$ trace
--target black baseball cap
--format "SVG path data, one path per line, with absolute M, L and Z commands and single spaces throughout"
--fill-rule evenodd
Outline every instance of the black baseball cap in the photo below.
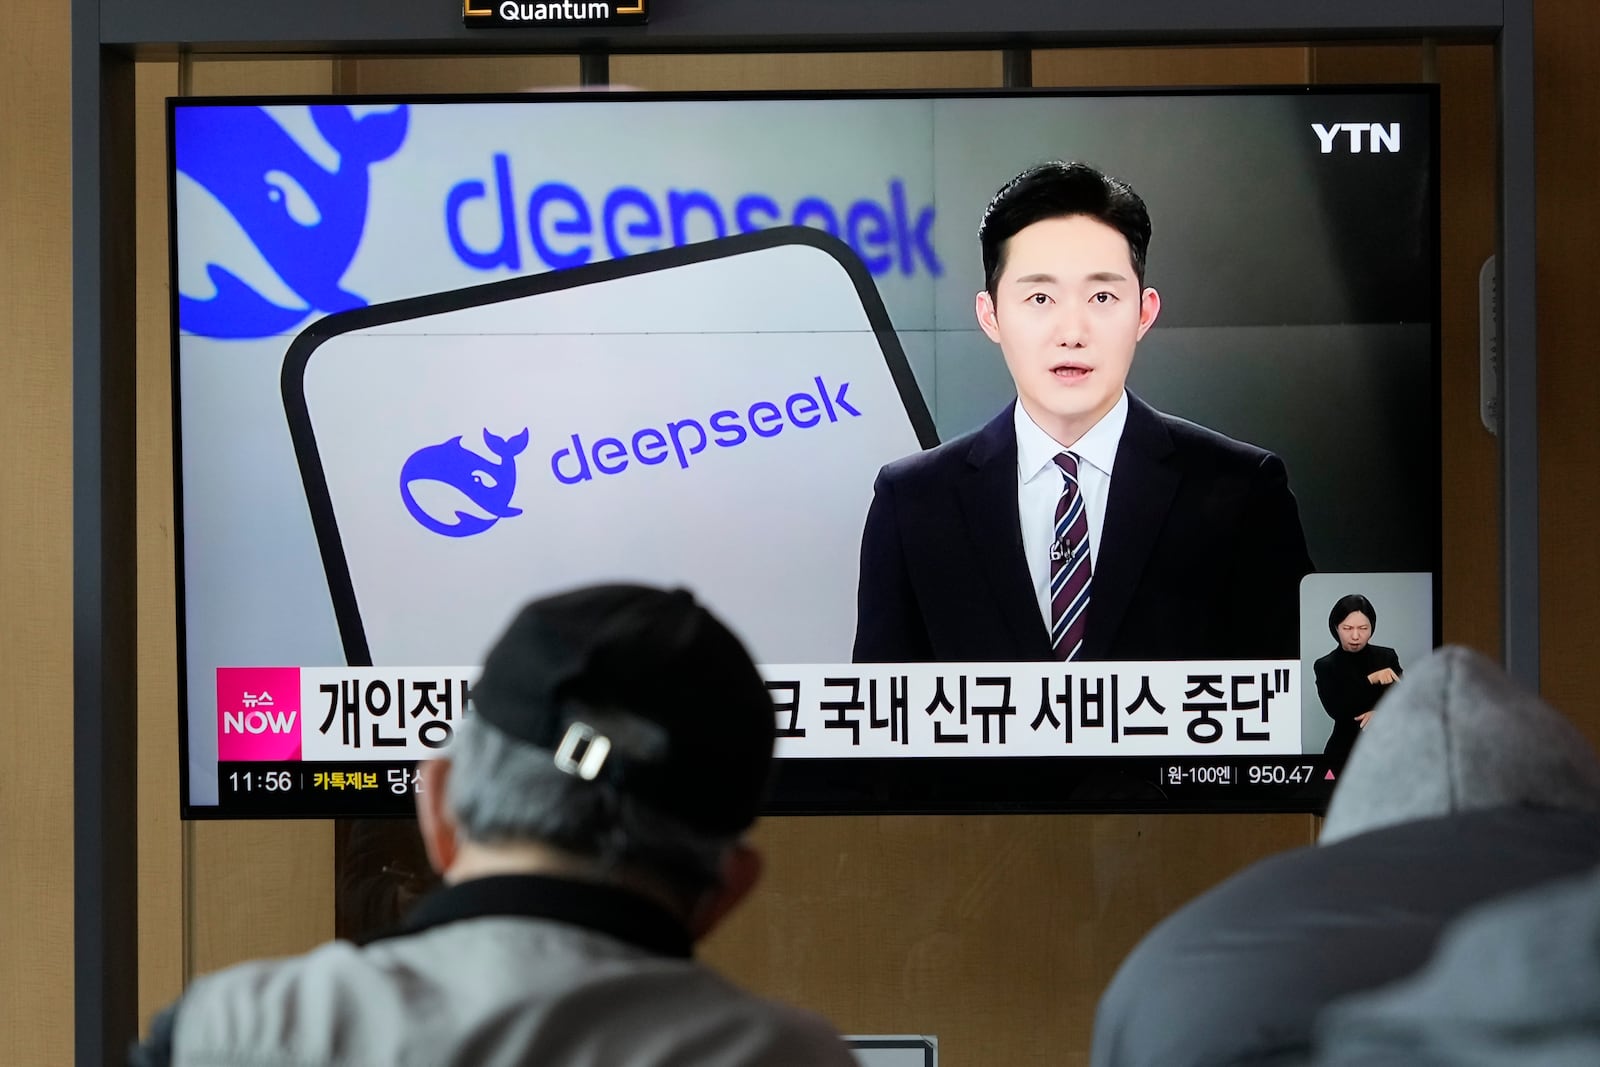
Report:
M 512 738 L 548 751 L 559 768 L 580 778 L 604 782 L 653 809 L 707 833 L 734 835 L 754 822 L 766 792 L 773 755 L 775 715 L 771 697 L 749 654 L 735 635 L 685 590 L 615 584 L 586 587 L 534 601 L 523 607 L 489 653 L 471 697 L 477 715 Z

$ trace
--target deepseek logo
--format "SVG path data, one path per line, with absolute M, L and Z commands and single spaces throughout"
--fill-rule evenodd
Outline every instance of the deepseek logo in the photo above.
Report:
M 549 458 L 549 471 L 559 485 L 573 486 L 605 476 L 623 475 L 630 467 L 672 465 L 687 472 L 709 448 L 730 449 L 783 434 L 809 431 L 864 416 L 849 396 L 849 381 L 831 387 L 822 376 L 815 376 L 811 388 L 791 393 L 781 401 L 761 399 L 743 407 L 722 409 L 703 417 L 676 418 L 624 432 L 591 437 L 576 431 Z M 501 519 L 519 516 L 523 511 L 510 503 L 517 484 L 514 457 L 528 445 L 527 429 L 507 441 L 483 430 L 485 442 L 503 460 L 496 465 L 461 445 L 461 436 L 418 450 L 406 460 L 400 476 L 401 497 L 413 518 L 432 532 L 451 537 L 467 537 L 486 531 Z M 420 481 L 440 482 L 462 493 L 492 517 L 484 518 L 456 510 L 454 522 L 444 522 L 423 509 L 413 497 L 411 486 Z
M 494 434 L 485 428 L 482 432 L 485 445 L 498 459 L 497 463 L 462 446 L 460 434 L 443 443 L 422 448 L 408 457 L 401 470 L 399 487 L 402 501 L 413 518 L 428 530 L 445 536 L 458 538 L 476 535 L 493 527 L 500 519 L 518 516 L 523 512 L 509 503 L 517 485 L 516 457 L 528 447 L 529 435 L 527 428 L 508 439 Z M 419 482 L 441 483 L 463 495 L 477 507 L 487 513 L 487 517 L 456 510 L 451 521 L 445 521 L 428 512 L 415 498 L 412 487 Z
M 446 198 L 444 219 L 452 249 L 461 262 L 478 270 L 523 270 L 523 237 L 539 260 L 551 270 L 586 265 L 603 252 L 613 259 L 788 224 L 817 227 L 850 245 L 873 275 L 926 273 L 937 278 L 944 270 L 933 245 L 934 206 L 911 207 L 902 179 L 889 178 L 884 199 L 860 198 L 842 207 L 816 196 L 805 196 L 786 204 L 760 192 L 745 193 L 728 206 L 704 189 L 670 189 L 655 195 L 635 185 L 619 185 L 591 199 L 571 184 L 547 180 L 524 194 L 518 192 L 509 156 L 502 152 L 492 155 L 493 193 L 483 179 L 468 179 L 453 185 Z M 498 223 L 499 243 L 469 241 L 463 227 L 464 216 L 476 220 L 473 231 L 482 235 Z
M 652 467 L 673 459 L 682 471 L 691 467 L 691 458 L 705 452 L 710 443 L 725 449 L 739 447 L 749 440 L 778 437 L 788 426 L 801 431 L 840 421 L 841 415 L 858 419 L 863 413 L 846 398 L 850 382 L 842 382 L 831 396 L 822 376 L 813 378 L 817 390 L 792 393 L 781 405 L 771 401 L 758 401 L 741 410 L 727 409 L 714 412 L 702 422 L 694 417 L 666 421 L 662 427 L 649 426 L 618 436 L 602 436 L 587 444 L 581 434 L 572 433 L 569 444 L 551 455 L 551 472 L 561 484 L 573 485 L 594 479 L 594 472 L 608 476 L 623 474 L 632 463 Z
M 299 667 L 219 667 L 216 672 L 218 725 L 218 761 L 295 761 L 301 758 Z
M 208 295 L 179 293 L 179 327 L 196 335 L 220 338 L 261 338 L 287 330 L 315 312 L 331 313 L 366 306 L 366 299 L 343 288 L 340 281 L 354 259 L 365 228 L 370 189 L 370 166 L 397 153 L 407 133 L 408 109 L 403 106 L 357 118 L 348 106 L 322 105 L 308 108 L 317 130 L 340 157 L 331 171 L 316 159 L 264 108 L 204 107 L 178 109 L 175 118 L 176 170 L 205 189 L 232 217 L 265 261 L 265 271 L 305 303 L 292 308 L 270 300 L 235 272 L 251 273 L 242 265 L 207 262 L 204 267 L 214 291 Z

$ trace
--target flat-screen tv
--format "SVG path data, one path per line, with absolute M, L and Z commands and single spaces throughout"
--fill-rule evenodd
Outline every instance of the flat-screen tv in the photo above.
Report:
M 486 97 L 175 99 L 169 109 L 184 815 L 352 816 L 410 811 L 415 761 L 445 753 L 487 646 L 526 599 L 595 581 L 687 586 L 744 637 L 773 691 L 780 749 L 772 812 L 1318 810 L 1380 685 L 1345 677 L 1360 640 L 1402 669 L 1437 644 L 1439 559 L 1437 94 L 1430 87 L 1287 88 L 1188 91 L 671 95 L 613 92 Z M 1050 159 L 1088 163 L 1142 197 L 1153 227 L 1142 279 L 1096 270 L 1091 285 L 1039 271 L 987 299 L 1015 341 L 1025 308 L 1080 310 L 1160 294 L 1102 439 L 1071 483 L 1086 517 L 1052 530 L 1048 511 L 1068 481 L 1038 449 L 1053 436 L 1031 417 L 984 311 L 978 226 L 998 188 L 1027 167 Z M 1118 374 L 1080 337 L 1050 336 L 1060 379 Z M 1061 659 L 1062 583 L 1085 589 L 1076 655 Z M 1373 624 L 1342 646 L 1341 622 Z

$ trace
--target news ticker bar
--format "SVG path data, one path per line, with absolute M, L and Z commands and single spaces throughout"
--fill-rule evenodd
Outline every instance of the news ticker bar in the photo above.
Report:
M 1062 795 L 1040 792 L 1036 797 L 1015 774 L 1005 774 L 1004 800 L 985 803 L 952 792 L 948 771 L 935 771 L 928 761 L 895 761 L 896 772 L 927 769 L 926 782 L 900 781 L 900 798 L 857 797 L 837 774 L 816 775 L 824 765 L 801 761 L 781 767 L 768 813 L 895 809 L 908 811 L 1053 810 L 1064 806 L 1063 796 L 1076 805 L 1115 800 L 1125 806 L 1212 807 L 1235 798 L 1241 806 L 1257 807 L 1270 798 L 1324 799 L 1334 785 L 1334 773 L 1320 754 L 1207 759 L 1118 758 L 1082 760 L 1068 756 L 1048 761 L 977 761 L 993 769 L 998 762 L 1015 769 L 1047 762 L 1051 770 L 1045 777 Z M 414 761 L 225 761 L 217 764 L 218 802 L 215 813 L 224 816 L 355 818 L 411 815 L 422 783 Z M 1096 793 L 1097 780 L 1106 796 Z
M 823 664 L 767 665 L 760 668 L 774 700 L 780 759 L 805 759 L 1099 756 L 1218 756 L 1291 755 L 1301 751 L 1301 673 L 1298 661 L 1203 661 L 1131 663 Z M 475 667 L 224 667 L 217 670 L 217 747 L 219 760 L 230 763 L 371 761 L 378 764 L 429 759 L 442 754 L 470 703 Z
M 218 809 L 221 814 L 278 817 L 357 817 L 403 815 L 414 813 L 415 795 L 422 788 L 415 761 L 361 761 L 326 762 L 284 761 L 225 761 L 217 763 Z

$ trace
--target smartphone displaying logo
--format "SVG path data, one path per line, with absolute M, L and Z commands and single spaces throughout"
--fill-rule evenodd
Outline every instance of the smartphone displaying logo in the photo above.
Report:
M 853 637 L 860 530 L 881 465 L 936 443 L 932 420 L 867 270 L 845 245 L 817 230 L 789 227 L 365 308 L 322 319 L 298 336 L 285 358 L 282 383 L 285 406 L 349 663 L 475 663 L 525 600 L 589 582 L 624 580 L 687 586 L 736 628 L 760 662 L 847 662 Z

